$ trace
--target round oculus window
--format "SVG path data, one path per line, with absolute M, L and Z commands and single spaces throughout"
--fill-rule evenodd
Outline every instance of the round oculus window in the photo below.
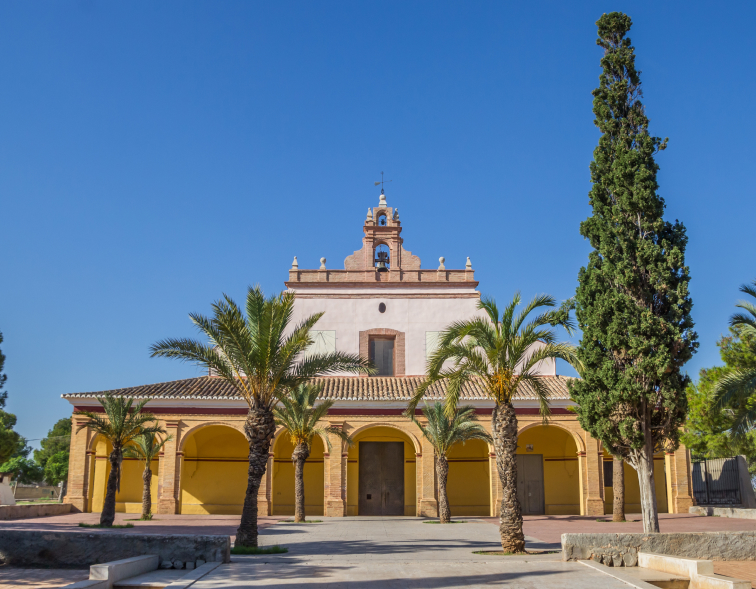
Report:
M 384 313 L 386 311 L 386 307 L 385 303 L 381 302 L 379 305 L 378 309 L 380 313 Z

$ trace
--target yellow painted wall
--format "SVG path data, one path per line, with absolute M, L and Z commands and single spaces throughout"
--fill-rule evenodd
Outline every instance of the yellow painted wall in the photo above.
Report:
M 519 434 L 517 454 L 543 454 L 544 491 L 545 515 L 580 514 L 580 493 L 579 464 L 576 444 L 572 435 L 564 429 L 554 426 L 547 425 L 532 427 Z M 527 445 L 533 445 L 533 451 L 527 451 Z
M 116 493 L 116 512 L 141 514 L 142 507 L 143 477 L 144 464 L 136 459 L 125 458 L 122 463 L 121 470 L 120 492 Z M 92 512 L 102 512 L 107 486 L 107 481 L 111 468 L 108 458 L 112 448 L 111 444 L 100 436 L 96 442 L 94 463 L 95 467 L 89 492 L 91 509 Z M 155 459 L 152 463 L 151 497 L 153 506 L 153 513 L 156 509 L 158 486 L 158 475 L 159 461 Z
M 183 448 L 184 453 L 181 475 L 181 495 L 180 514 L 241 514 L 248 481 L 248 466 L 249 446 L 243 434 L 229 426 L 211 425 L 199 429 L 188 438 Z
M 415 447 L 410 438 L 397 429 L 389 427 L 378 426 L 361 431 L 354 439 L 355 443 L 348 451 L 347 478 L 347 515 L 351 516 L 358 515 L 359 473 L 359 449 L 358 445 L 360 441 L 392 442 L 404 442 L 405 461 L 404 470 L 404 516 L 416 516 L 416 464 Z
M 490 509 L 489 445 L 481 440 L 473 440 L 463 444 L 455 444 L 448 453 L 449 471 L 447 483 L 447 492 L 452 516 L 489 516 Z
M 640 496 L 638 477 L 636 471 L 629 464 L 625 463 L 624 467 L 625 475 L 625 509 L 626 513 L 641 513 Z M 654 457 L 654 475 L 658 509 L 659 513 L 668 513 L 668 508 L 666 481 L 666 472 L 663 453 Z M 613 491 L 612 487 L 605 487 L 605 513 L 610 515 L 613 511 Z M 605 451 L 604 454 L 604 462 L 611 462 L 613 457 Z
M 294 467 L 291 458 L 294 448 L 288 435 L 284 432 L 279 437 L 275 445 L 272 478 L 272 515 L 293 515 L 295 506 Z M 312 444 L 310 456 L 305 463 L 303 476 L 305 491 L 305 515 L 322 516 L 324 512 L 324 445 L 320 437 L 315 437 Z

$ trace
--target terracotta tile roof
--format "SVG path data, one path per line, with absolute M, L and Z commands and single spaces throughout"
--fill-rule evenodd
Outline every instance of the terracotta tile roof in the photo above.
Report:
M 137 399 L 240 400 L 234 387 L 219 377 L 204 376 L 195 378 L 96 392 L 63 394 L 63 398 L 71 399 L 80 398 L 91 398 L 109 393 L 115 396 L 123 396 Z M 404 377 L 322 377 L 314 380 L 324 384 L 324 393 L 320 398 L 341 401 L 407 401 L 424 378 L 419 376 Z M 567 382 L 573 377 L 559 376 L 543 376 L 543 380 L 549 390 L 549 400 L 570 400 Z M 488 398 L 479 383 L 473 382 L 465 386 L 461 400 L 482 400 Z M 514 399 L 521 400 L 533 400 L 537 398 L 531 386 L 526 384 L 521 387 Z M 426 399 L 439 399 L 443 397 L 446 387 L 441 383 L 436 383 L 426 395 Z

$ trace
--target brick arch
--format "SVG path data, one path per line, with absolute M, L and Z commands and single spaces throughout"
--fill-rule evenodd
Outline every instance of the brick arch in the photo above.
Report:
M 359 352 L 361 357 L 365 358 L 369 358 L 369 342 L 370 336 L 394 336 L 395 340 L 394 349 L 394 376 L 405 376 L 406 372 L 406 340 L 405 333 L 397 330 L 386 328 L 376 328 L 359 332 Z
M 560 429 L 570 435 L 576 445 L 578 454 L 585 453 L 585 444 L 580 435 L 573 430 L 557 422 L 550 421 L 545 425 L 548 427 L 553 427 L 557 429 Z M 543 426 L 544 424 L 540 422 L 534 422 L 520 428 L 518 432 L 518 436 L 527 430 L 537 427 Z

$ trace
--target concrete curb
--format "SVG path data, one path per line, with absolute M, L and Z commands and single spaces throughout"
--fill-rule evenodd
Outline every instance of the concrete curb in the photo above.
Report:
M 175 581 L 166 586 L 165 589 L 186 589 L 219 567 L 223 563 L 217 562 L 212 563 L 207 563 L 197 568 L 183 576 L 182 578 Z
M 653 585 L 640 580 L 622 571 L 622 568 L 610 568 L 600 564 L 590 561 L 582 560 L 578 560 L 579 563 L 623 582 L 637 589 L 658 589 L 658 586 Z

